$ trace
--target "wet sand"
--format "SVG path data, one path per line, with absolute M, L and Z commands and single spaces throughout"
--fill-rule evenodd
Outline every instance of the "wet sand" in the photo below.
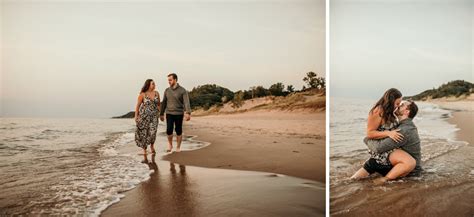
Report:
M 150 161 L 149 166 L 155 170 L 150 179 L 141 184 L 136 188 L 126 193 L 124 198 L 118 203 L 114 204 L 103 212 L 101 216 L 324 216 L 324 185 L 308 180 L 285 176 L 281 176 L 269 173 L 263 173 L 218 169 L 212 169 L 180 165 L 164 161 L 159 161 L 154 164 Z
M 305 114 L 301 116 L 290 114 L 244 114 L 198 117 L 194 117 L 192 121 L 185 124 L 184 131 L 187 135 L 198 135 L 195 139 L 211 143 L 209 146 L 196 150 L 170 154 L 163 157 L 156 157 L 155 164 L 149 163 L 150 169 L 155 171 L 148 180 L 129 191 L 125 192 L 125 197 L 105 210 L 100 216 L 128 216 L 132 215 L 147 216 L 325 216 L 325 196 L 324 171 L 325 166 L 324 111 L 320 114 Z M 141 158 L 136 147 L 129 146 L 120 152 L 132 153 Z M 166 144 L 162 144 L 158 149 L 164 149 Z
M 468 142 L 469 144 L 474 146 L 474 111 L 456 111 L 458 112 L 453 112 L 452 116 L 448 121 L 449 123 L 457 125 L 459 129 L 456 133 L 457 138 L 460 140 Z
M 222 115 L 198 117 L 184 127 L 188 134 L 197 135 L 197 139 L 213 144 L 202 149 L 189 152 L 174 153 L 163 158 L 171 162 L 204 167 L 233 169 L 272 172 L 318 181 L 325 183 L 325 113 L 321 112 L 313 114 L 267 113 L 247 113 L 231 115 Z
M 474 213 L 474 172 L 473 166 L 474 162 L 474 142 L 472 132 L 474 132 L 474 113 L 470 111 L 453 112 L 453 117 L 447 120 L 461 129 L 456 132 L 457 139 L 468 142 L 469 144 L 423 163 L 424 175 L 420 178 L 407 178 L 392 182 L 381 187 L 373 186 L 370 179 L 357 182 L 346 180 L 341 183 L 331 183 L 331 195 L 330 208 L 331 216 L 379 216 L 383 215 L 398 216 L 460 216 L 472 217 Z

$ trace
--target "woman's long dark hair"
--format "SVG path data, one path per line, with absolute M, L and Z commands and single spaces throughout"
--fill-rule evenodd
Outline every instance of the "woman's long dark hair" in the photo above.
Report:
M 144 84 L 142 88 L 140 93 L 142 93 L 146 92 L 149 88 L 151 84 L 151 82 L 154 80 L 150 79 L 147 79 Z
M 394 112 L 395 108 L 394 104 L 396 100 L 402 97 L 401 93 L 398 89 L 394 88 L 389 88 L 384 94 L 372 108 L 370 111 L 371 114 L 376 108 L 382 109 L 381 117 L 382 117 L 384 123 L 393 123 L 395 120 Z

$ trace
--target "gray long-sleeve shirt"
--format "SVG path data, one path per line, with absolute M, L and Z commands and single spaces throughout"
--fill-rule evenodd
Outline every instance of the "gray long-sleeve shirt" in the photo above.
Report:
M 161 106 L 160 115 L 164 115 L 164 113 L 168 114 L 177 115 L 183 115 L 186 111 L 186 113 L 191 114 L 191 110 L 189 98 L 187 91 L 182 87 L 178 84 L 177 83 L 175 88 L 170 87 L 165 90 L 163 100 L 161 104 Z
M 364 142 L 371 151 L 378 153 L 386 152 L 393 149 L 400 148 L 410 154 L 416 161 L 416 166 L 412 173 L 418 173 L 422 170 L 421 165 L 421 149 L 419 135 L 416 127 L 413 122 L 411 118 L 407 118 L 399 122 L 401 123 L 399 125 L 400 132 L 403 136 L 403 140 L 397 143 L 392 139 L 388 137 L 383 139 L 372 139 L 364 138 Z

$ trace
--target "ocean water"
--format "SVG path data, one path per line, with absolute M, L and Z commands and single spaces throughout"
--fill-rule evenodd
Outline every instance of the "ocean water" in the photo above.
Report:
M 369 156 L 367 152 L 367 148 L 362 141 L 365 135 L 368 112 L 376 100 L 357 99 L 333 98 L 331 101 L 331 110 L 330 137 L 331 181 L 335 184 L 351 175 Z M 452 111 L 443 109 L 436 105 L 422 102 L 416 102 L 419 107 L 419 111 L 414 121 L 420 135 L 422 154 L 422 162 L 427 162 L 468 144 L 465 142 L 456 140 L 455 133 L 458 129 L 455 125 L 448 123 L 447 120 L 452 115 Z M 437 168 L 424 168 L 429 171 Z
M 457 127 L 447 121 L 453 111 L 443 109 L 433 104 L 418 102 L 419 112 L 414 121 L 420 135 L 423 171 L 421 176 L 398 179 L 381 186 L 374 186 L 371 181 L 377 174 L 373 175 L 368 179 L 358 181 L 350 180 L 351 176 L 358 170 L 369 157 L 366 147 L 362 140 L 364 138 L 368 113 L 375 100 L 357 99 L 331 98 L 330 149 L 330 208 L 332 216 L 377 216 L 389 214 L 395 216 L 444 216 L 448 215 L 463 216 L 474 211 L 472 208 L 474 183 L 472 168 L 474 161 L 472 154 L 473 148 L 466 142 L 456 140 Z
M 166 144 L 165 126 L 160 122 L 156 144 L 157 156 L 149 155 L 152 162 L 145 160 L 141 149 L 137 147 L 134 141 L 135 123 L 130 119 L 50 119 L 0 118 L 0 172 L 3 176 L 0 180 L 0 216 L 88 216 L 115 216 L 113 209 L 107 215 L 107 208 L 121 200 L 138 207 L 138 211 L 125 208 L 125 215 L 145 215 L 158 214 L 174 216 L 186 214 L 190 216 L 233 215 L 264 216 L 275 215 L 324 216 L 325 184 L 314 181 L 272 173 L 205 168 L 174 164 L 160 159 L 165 154 Z M 190 136 L 185 136 L 181 150 L 186 151 L 206 147 L 209 143 L 197 141 Z M 133 188 L 131 195 L 127 198 L 124 192 Z
M 0 118 L 0 173 L 2 177 L 0 181 L 0 215 L 23 215 L 27 214 L 62 215 L 76 215 L 97 216 L 104 209 L 124 196 L 123 192 L 136 186 L 140 183 L 148 179 L 153 171 L 139 162 L 136 157 L 142 150 L 135 145 L 134 138 L 135 125 L 132 119 L 47 119 L 25 118 Z M 166 138 L 164 133 L 158 133 L 155 148 L 160 156 L 164 153 Z M 183 150 L 201 148 L 207 144 L 190 140 L 185 140 L 183 144 Z M 137 148 L 137 153 L 119 153 L 118 149 L 124 146 L 133 146 Z M 166 129 L 161 122 L 158 131 Z

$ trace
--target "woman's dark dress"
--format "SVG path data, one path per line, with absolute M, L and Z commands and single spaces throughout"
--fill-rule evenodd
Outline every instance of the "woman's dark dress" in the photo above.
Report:
M 159 110 L 159 105 L 158 107 L 159 101 L 158 92 L 155 91 L 155 96 L 152 100 L 145 94 L 144 100 L 139 109 L 139 118 L 137 122 L 137 127 L 135 135 L 135 139 L 137 146 L 146 149 L 148 145 L 154 144 L 155 142 L 158 124 Z
M 370 153 L 372 159 L 373 157 L 376 161 L 378 163 L 382 165 L 391 165 L 389 158 L 390 153 L 391 153 L 396 149 L 393 149 L 388 151 L 380 153 L 377 153 L 369 150 L 369 155 Z M 383 125 L 378 128 L 378 131 L 383 131 L 396 129 L 398 126 L 398 117 L 394 123 L 387 123 Z

